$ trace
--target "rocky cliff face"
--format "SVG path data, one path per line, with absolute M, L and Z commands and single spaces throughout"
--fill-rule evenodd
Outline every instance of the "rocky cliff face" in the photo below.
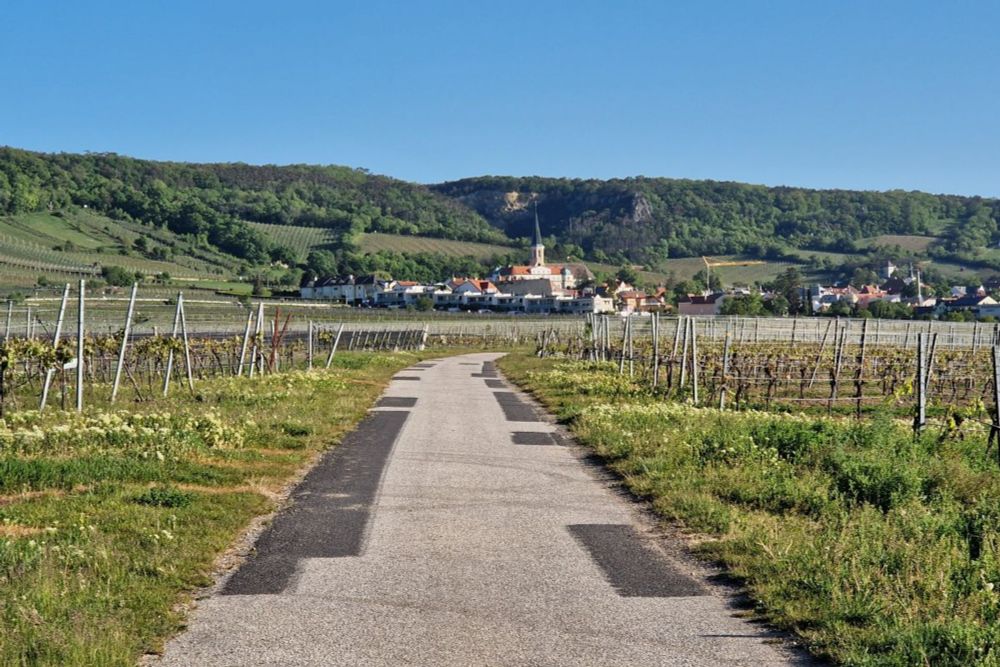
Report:
M 543 236 L 554 236 L 561 242 L 579 245 L 589 252 L 597 248 L 608 254 L 619 252 L 638 257 L 642 248 L 656 243 L 657 233 L 652 227 L 655 220 L 654 209 L 648 198 L 641 192 L 613 186 L 596 189 L 543 186 L 536 189 L 525 183 L 511 184 L 519 187 L 505 188 L 503 182 L 459 182 L 434 186 L 436 190 L 453 198 L 477 212 L 493 225 L 512 237 L 530 237 L 533 229 L 533 203 L 537 202 Z

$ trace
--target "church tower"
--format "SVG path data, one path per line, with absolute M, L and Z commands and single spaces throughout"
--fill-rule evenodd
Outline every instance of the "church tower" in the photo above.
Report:
M 535 202 L 535 227 L 534 242 L 531 248 L 531 256 L 530 267 L 539 267 L 544 266 L 544 247 L 541 236 L 537 208 L 537 202 Z

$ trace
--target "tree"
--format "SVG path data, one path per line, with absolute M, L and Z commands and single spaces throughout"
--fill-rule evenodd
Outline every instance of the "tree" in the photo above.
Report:
M 634 286 L 639 282 L 639 276 L 635 269 L 631 266 L 623 264 L 616 273 L 616 277 L 618 280 Z
M 851 276 L 850 284 L 856 288 L 860 288 L 866 285 L 877 284 L 879 280 L 878 276 L 874 271 L 869 268 L 863 267 L 858 267 Z
M 135 274 L 119 266 L 103 266 L 101 272 L 102 276 L 108 285 L 117 286 L 130 286 L 135 279 Z
M 325 250 L 312 250 L 307 257 L 306 265 L 307 269 L 318 277 L 330 277 L 335 276 L 338 272 L 338 263 L 337 258 L 332 252 Z
M 789 301 L 783 294 L 775 294 L 766 304 L 767 307 L 773 315 L 780 316 L 788 315 L 790 306 Z
M 430 297 L 426 296 L 420 296 L 415 302 L 415 306 L 418 311 L 424 311 L 424 312 L 433 310 L 434 306 L 434 302 Z

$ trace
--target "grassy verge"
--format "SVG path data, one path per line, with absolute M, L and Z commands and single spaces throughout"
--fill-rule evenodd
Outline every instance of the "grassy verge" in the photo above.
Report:
M 509 378 L 532 391 L 618 472 L 634 492 L 649 499 L 658 513 L 710 539 L 697 541 L 699 550 L 743 580 L 763 619 L 797 633 L 814 653 L 846 665 L 963 665 L 1000 663 L 1000 479 L 996 462 L 985 454 L 986 432 L 983 426 L 964 424 L 961 430 L 930 430 L 916 440 L 905 423 L 886 417 L 864 420 L 756 412 L 728 412 L 657 400 L 606 365 L 536 359 L 523 353 L 502 358 L 500 365 Z
M 0 665 L 132 665 L 142 653 L 159 650 L 163 639 L 183 627 L 178 606 L 188 592 L 209 583 L 213 563 L 252 518 L 273 509 L 275 494 L 318 452 L 338 441 L 364 414 L 393 373 L 428 354 L 363 355 L 346 353 L 338 356 L 331 371 L 293 372 L 253 379 L 225 379 L 200 383 L 195 400 L 178 392 L 174 397 L 113 410 L 96 407 L 82 415 L 24 412 L 0 422 Z

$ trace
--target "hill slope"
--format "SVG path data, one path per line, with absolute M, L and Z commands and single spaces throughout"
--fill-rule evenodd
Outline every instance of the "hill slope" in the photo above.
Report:
M 524 177 L 479 177 L 425 187 L 343 166 L 195 164 L 139 160 L 111 154 L 45 154 L 0 147 L 0 266 L 40 272 L 88 272 L 97 264 L 122 266 L 131 270 L 194 277 L 221 276 L 272 265 L 293 267 L 281 280 L 292 284 L 294 271 L 356 273 L 369 270 L 412 271 L 420 275 L 474 271 L 500 259 L 523 257 L 523 242 L 533 229 L 532 204 L 537 204 L 551 258 L 577 258 L 611 268 L 631 263 L 665 275 L 687 276 L 698 265 L 684 260 L 704 255 L 767 259 L 774 268 L 787 261 L 817 275 L 849 275 L 855 266 L 871 266 L 886 259 L 929 263 L 962 274 L 965 269 L 1000 271 L 1000 200 L 906 192 L 869 192 L 809 189 L 639 177 L 604 181 Z
M 226 252 L 254 262 L 266 261 L 275 249 L 246 221 L 328 228 L 342 237 L 370 231 L 412 234 L 487 242 L 505 242 L 504 235 L 471 210 L 425 187 L 344 167 L 328 166 L 253 166 L 241 164 L 196 164 L 147 161 L 107 154 L 45 154 L 0 147 L 0 216 L 62 209 L 69 205 L 85 206 L 119 220 L 137 220 L 184 234 L 204 235 L 207 241 Z
M 896 191 L 886 192 L 824 190 L 642 177 L 604 181 L 543 178 L 481 177 L 440 184 L 432 188 L 472 208 L 510 236 L 528 236 L 533 222 L 531 204 L 536 201 L 544 232 L 561 243 L 577 245 L 590 257 L 657 265 L 668 257 L 735 254 L 780 259 L 787 248 L 851 252 L 871 245 L 869 237 L 877 237 L 889 244 L 903 236 L 937 237 L 922 250 L 938 257 L 990 262 L 986 249 L 1000 242 L 996 221 L 1000 218 L 1000 200 Z

